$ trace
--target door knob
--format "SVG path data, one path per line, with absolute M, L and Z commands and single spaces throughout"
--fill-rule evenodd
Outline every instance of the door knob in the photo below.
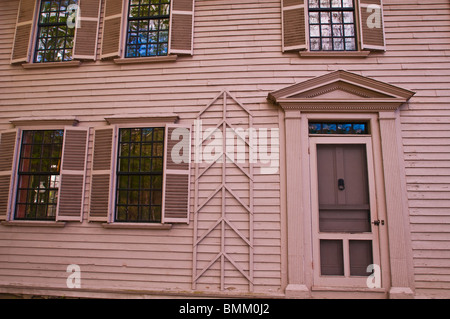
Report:
M 345 190 L 345 184 L 344 179 L 338 179 L 338 189 L 341 190 Z

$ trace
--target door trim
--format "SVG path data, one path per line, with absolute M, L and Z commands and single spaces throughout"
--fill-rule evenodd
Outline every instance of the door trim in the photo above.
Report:
M 379 228 L 384 226 L 375 226 L 372 224 L 372 232 L 368 233 L 319 233 L 319 204 L 317 156 L 317 145 L 322 144 L 334 144 L 338 145 L 361 144 L 365 145 L 366 150 L 368 177 L 368 182 L 371 223 L 378 219 L 377 200 L 373 149 L 371 136 L 360 136 L 350 135 L 346 136 L 338 135 L 336 136 L 309 136 L 310 163 L 311 199 L 311 215 L 313 258 L 313 286 L 323 286 L 356 287 L 367 288 L 367 279 L 370 273 L 365 276 L 356 276 L 350 277 L 348 241 L 353 239 L 368 240 L 372 240 L 373 260 L 374 264 L 380 265 L 380 257 Z M 320 254 L 319 243 L 321 239 L 342 239 L 343 243 L 344 267 L 344 276 L 320 276 Z M 339 234 L 337 238 L 335 234 Z

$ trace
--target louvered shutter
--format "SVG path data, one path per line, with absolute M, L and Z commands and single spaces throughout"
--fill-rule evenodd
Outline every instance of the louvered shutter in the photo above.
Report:
M 37 0 L 21 0 L 19 6 L 18 15 L 16 25 L 13 48 L 11 58 L 11 63 L 29 62 L 30 58 L 30 49 L 31 37 L 33 33 L 33 25 Z
M 282 0 L 282 48 L 283 52 L 287 51 L 300 50 L 306 50 L 306 39 L 305 16 L 305 7 L 304 0 Z
M 100 0 L 79 0 L 78 3 L 80 10 L 80 22 L 81 26 L 77 28 L 75 34 L 73 59 L 92 60 L 96 60 L 97 44 L 100 15 Z
M 189 199 L 190 177 L 191 143 L 191 127 L 187 126 L 172 124 L 167 124 L 165 132 L 165 144 L 164 173 L 162 219 L 162 223 L 189 223 Z
M 172 0 L 172 5 L 170 27 L 170 31 L 169 54 L 182 54 L 193 55 L 193 37 L 194 15 L 194 0 Z
M 383 15 L 382 0 L 360 0 L 360 14 L 361 36 L 362 50 L 385 50 L 386 48 L 385 44 L 384 27 Z
M 91 177 L 90 203 L 89 214 L 89 221 L 97 221 L 108 222 L 111 211 L 111 200 L 112 194 L 111 190 L 113 183 L 113 157 L 115 153 L 115 137 L 116 133 L 115 126 L 109 127 L 95 128 L 94 137 L 93 155 Z
M 86 164 L 89 129 L 84 127 L 65 127 L 64 140 L 62 158 L 62 162 L 60 174 L 60 185 L 58 199 L 58 209 L 56 219 L 59 221 L 82 221 L 84 197 Z
M 14 184 L 15 171 L 16 167 L 17 156 L 16 155 L 20 138 L 20 130 L 13 129 L 15 130 L 8 130 L 1 133 L 0 138 L 0 220 L 7 220 L 10 215 L 14 190 L 12 188 Z
M 121 32 L 123 16 L 123 0 L 105 0 L 105 14 L 103 23 L 102 40 L 102 47 L 101 58 L 120 57 L 121 53 Z

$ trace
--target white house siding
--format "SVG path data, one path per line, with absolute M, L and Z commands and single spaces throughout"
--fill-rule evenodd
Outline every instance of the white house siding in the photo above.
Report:
M 104 116 L 128 113 L 176 112 L 182 123 L 192 123 L 206 107 L 222 92 L 230 92 L 229 105 L 237 109 L 230 113 L 230 121 L 238 121 L 243 116 L 237 103 L 244 105 L 251 113 L 254 127 L 282 128 L 283 112 L 265 100 L 269 92 L 336 70 L 342 69 L 418 92 L 400 112 L 417 297 L 450 297 L 450 129 L 450 3 L 446 0 L 421 1 L 384 0 L 387 52 L 372 53 L 366 58 L 300 58 L 297 53 L 281 53 L 281 6 L 279 0 L 195 0 L 194 56 L 178 58 L 176 62 L 119 65 L 109 61 L 85 62 L 78 68 L 27 69 L 9 64 L 19 1 L 0 1 L 0 130 L 11 128 L 10 119 L 29 116 L 75 115 L 83 126 L 105 125 Z M 189 225 L 175 225 L 169 230 L 105 229 L 99 223 L 87 222 L 91 170 L 87 171 L 84 222 L 67 222 L 64 228 L 20 227 L 0 226 L 0 292 L 78 294 L 66 288 L 66 267 L 71 264 L 79 264 L 82 271 L 82 289 L 85 294 L 111 296 L 113 292 L 150 294 L 172 293 L 249 294 L 283 295 L 286 282 L 285 214 L 283 166 L 277 174 L 259 174 L 257 163 L 254 168 L 253 222 L 240 204 L 227 193 L 226 205 L 242 233 L 253 240 L 252 249 L 226 226 L 224 248 L 221 248 L 221 228 L 214 229 L 194 250 L 195 170 L 191 174 L 191 221 Z M 221 197 L 217 195 L 197 216 L 199 237 L 219 217 Z M 252 272 L 252 283 L 228 261 L 224 260 L 224 271 L 220 259 L 200 276 L 193 291 L 193 264 L 196 259 L 198 272 L 223 249 L 232 256 L 245 274 Z M 229 172 L 233 187 L 246 204 L 251 198 L 245 184 L 249 181 L 240 171 L 229 168 Z M 209 190 L 222 177 L 219 167 L 208 172 L 211 176 L 199 182 L 198 202 L 206 198 Z M 223 101 L 221 96 L 203 116 L 204 125 L 214 126 L 219 121 L 218 106 Z M 93 132 L 91 128 L 88 161 L 91 166 Z

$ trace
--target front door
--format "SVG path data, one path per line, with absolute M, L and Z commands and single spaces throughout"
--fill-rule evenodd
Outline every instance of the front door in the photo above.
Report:
M 313 223 L 314 283 L 319 286 L 366 287 L 367 277 L 372 273 L 367 271 L 370 264 L 379 264 L 378 226 L 381 221 L 377 221 L 377 215 L 371 144 L 370 137 L 311 137 L 310 141 L 311 157 L 312 203 Z

